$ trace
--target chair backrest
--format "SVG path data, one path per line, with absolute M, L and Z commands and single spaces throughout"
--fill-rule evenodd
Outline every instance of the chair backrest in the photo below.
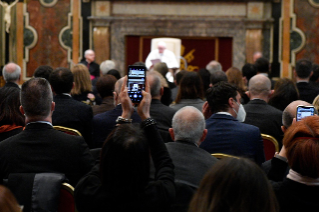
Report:
M 221 153 L 212 153 L 211 155 L 217 158 L 217 159 L 230 158 L 234 158 L 239 159 L 239 157 L 227 154 Z
M 275 153 L 275 152 L 279 152 L 279 145 L 276 139 L 273 137 L 269 135 L 265 134 L 261 134 L 263 140 L 264 150 L 265 157 L 266 161 L 272 159 Z
M 54 129 L 61 131 L 67 134 L 78 136 L 82 136 L 82 135 L 79 131 L 74 129 L 61 126 L 53 126 Z
M 74 187 L 67 183 L 63 183 L 61 187 L 59 201 L 58 208 L 57 212 L 77 212 L 75 204 L 74 195 Z

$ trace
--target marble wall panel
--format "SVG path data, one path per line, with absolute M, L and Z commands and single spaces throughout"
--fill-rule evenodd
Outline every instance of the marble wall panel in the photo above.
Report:
M 45 7 L 41 5 L 39 1 L 28 1 L 27 7 L 27 11 L 29 14 L 30 21 L 29 19 L 30 24 L 36 31 L 38 36 L 38 40 L 36 45 L 29 51 L 29 57 L 26 66 L 27 73 L 26 77 L 31 77 L 38 66 L 43 65 L 49 65 L 54 68 L 61 67 L 69 67 L 67 56 L 67 50 L 62 47 L 59 42 L 59 34 L 63 27 L 68 26 L 68 13 L 70 12 L 71 0 L 59 0 L 54 6 L 50 7 Z
M 191 2 L 193 3 L 187 2 L 181 3 L 165 2 L 165 4 L 162 2 L 141 2 L 117 1 L 112 3 L 112 14 L 115 15 L 161 15 L 184 16 L 246 16 L 247 9 L 246 8 L 246 3 L 234 3 L 230 4 L 214 3 L 201 3 Z
M 300 59 L 306 58 L 318 64 L 319 64 L 319 50 L 318 46 L 319 42 L 319 38 L 318 34 L 319 24 L 318 20 L 319 18 L 319 8 L 314 6 L 309 3 L 309 0 L 294 0 L 294 12 L 296 15 L 296 27 L 302 30 L 306 37 L 306 42 L 304 47 L 301 51 L 296 54 L 296 61 Z

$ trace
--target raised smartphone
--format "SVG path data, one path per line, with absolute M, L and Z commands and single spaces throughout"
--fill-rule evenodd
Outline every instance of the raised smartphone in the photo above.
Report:
M 308 106 L 298 105 L 297 108 L 296 117 L 296 121 L 299 121 L 304 118 L 308 116 L 313 116 L 316 112 L 315 108 L 313 107 L 315 106 Z
M 142 90 L 145 90 L 145 85 L 146 67 L 144 66 L 135 66 L 131 65 L 129 66 L 128 67 L 128 71 L 127 75 L 128 77 L 127 84 L 128 90 L 128 94 L 132 102 L 139 104 L 143 97 L 142 94 Z

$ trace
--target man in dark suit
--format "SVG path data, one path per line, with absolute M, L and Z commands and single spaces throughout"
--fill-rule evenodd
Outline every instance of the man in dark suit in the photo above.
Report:
M 176 111 L 173 109 L 161 103 L 161 98 L 163 94 L 165 88 L 161 87 L 161 83 L 160 79 L 158 75 L 153 73 L 149 73 L 147 76 L 148 81 L 150 86 L 152 99 L 150 110 L 150 116 L 156 120 L 158 125 L 157 125 L 161 135 L 165 143 L 166 142 L 171 141 L 168 130 L 172 125 L 172 119 Z
M 72 136 L 56 130 L 52 127 L 52 114 L 55 108 L 55 104 L 53 101 L 52 93 L 48 81 L 42 78 L 34 78 L 22 84 L 21 95 L 21 105 L 20 109 L 21 113 L 25 115 L 25 120 L 26 126 L 24 131 L 1 142 L 0 143 L 0 179 L 8 178 L 9 174 L 14 173 L 41 173 L 45 172 L 56 173 L 64 173 L 74 187 L 79 179 L 92 168 L 94 161 L 83 138 L 79 136 Z
M 170 128 L 169 131 L 172 138 L 175 142 L 166 143 L 167 148 L 173 161 L 175 168 L 175 181 L 183 183 L 191 186 L 196 188 L 199 186 L 200 182 L 206 173 L 211 167 L 215 163 L 219 161 L 209 153 L 199 147 L 200 143 L 205 139 L 207 133 L 207 129 L 205 129 L 205 120 L 203 114 L 197 108 L 190 106 L 186 106 L 177 111 L 173 118 L 172 124 L 174 128 Z
M 271 83 L 268 77 L 261 75 L 256 75 L 250 79 L 249 84 L 249 89 L 246 93 L 250 99 L 249 103 L 243 106 L 247 114 L 244 123 L 252 125 L 258 127 L 262 133 L 270 135 L 274 137 L 280 144 L 283 137 L 283 133 L 281 129 L 282 123 L 282 111 L 279 110 L 267 104 L 271 95 L 274 92 L 271 89 Z
M 3 68 L 2 73 L 3 77 L 6 82 L 7 83 L 3 86 L 6 87 L 13 87 L 18 88 L 20 89 L 18 85 L 19 83 L 21 71 L 21 69 L 17 64 L 13 63 L 7 63 Z
M 119 95 L 120 93 L 124 78 L 121 78 L 116 82 L 113 95 L 114 95 L 114 102 L 117 106 L 112 110 L 110 110 L 106 112 L 98 114 L 93 117 L 93 138 L 94 146 L 98 148 L 98 147 L 102 147 L 103 144 L 107 137 L 112 131 L 115 127 L 116 125 L 116 121 L 122 114 L 121 99 Z M 131 117 L 133 123 L 139 123 L 142 121 L 141 120 L 136 111 L 134 111 Z
M 95 58 L 95 52 L 93 50 L 89 49 L 85 51 L 84 55 L 85 59 L 79 63 L 86 65 L 88 69 L 91 76 L 91 79 L 92 81 L 95 77 L 99 77 L 100 75 L 100 69 L 99 64 L 98 64 L 94 62 Z
M 313 101 L 319 93 L 319 88 L 312 86 L 309 82 L 309 80 L 313 73 L 312 68 L 312 63 L 307 60 L 303 59 L 298 61 L 297 61 L 294 73 L 296 80 L 296 85 L 299 91 L 300 99 L 309 103 L 312 103 Z
M 92 106 L 93 111 L 93 115 L 96 115 L 110 110 L 114 108 L 114 101 L 113 96 L 114 86 L 117 80 L 114 76 L 110 75 L 106 75 L 99 77 L 96 86 L 97 90 L 100 95 L 100 96 L 102 99 L 102 101 L 100 105 L 96 105 Z
M 52 72 L 50 76 L 50 82 L 52 89 L 55 93 L 54 99 L 55 103 L 55 110 L 52 116 L 52 121 L 53 125 L 58 126 L 62 126 L 72 128 L 78 130 L 82 135 L 89 146 L 92 147 L 92 124 L 93 112 L 91 107 L 81 102 L 75 100 L 71 97 L 70 92 L 73 86 L 73 74 L 69 69 L 65 68 L 58 68 Z
M 243 121 L 245 117 L 245 112 L 242 105 L 240 103 L 240 95 L 235 87 L 226 82 L 220 82 L 207 91 L 207 100 L 203 107 L 203 112 L 205 117 L 209 117 L 206 121 L 206 127 L 208 131 L 206 138 L 201 144 L 200 147 L 211 153 L 223 153 L 238 156 L 244 156 L 253 159 L 257 164 L 261 164 L 265 159 L 263 148 L 263 143 L 259 129 L 254 126 L 242 123 L 237 120 Z

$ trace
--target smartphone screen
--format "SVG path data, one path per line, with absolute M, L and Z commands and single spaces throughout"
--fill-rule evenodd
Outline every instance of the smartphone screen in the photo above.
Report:
M 297 109 L 296 120 L 299 121 L 304 118 L 308 116 L 313 116 L 315 113 L 315 108 L 312 106 L 304 106 L 301 105 L 297 106 Z
M 127 79 L 128 94 L 131 99 L 133 103 L 139 103 L 142 99 L 143 98 L 142 94 L 142 90 L 145 90 L 145 83 L 146 67 L 142 66 L 128 66 L 128 81 Z

